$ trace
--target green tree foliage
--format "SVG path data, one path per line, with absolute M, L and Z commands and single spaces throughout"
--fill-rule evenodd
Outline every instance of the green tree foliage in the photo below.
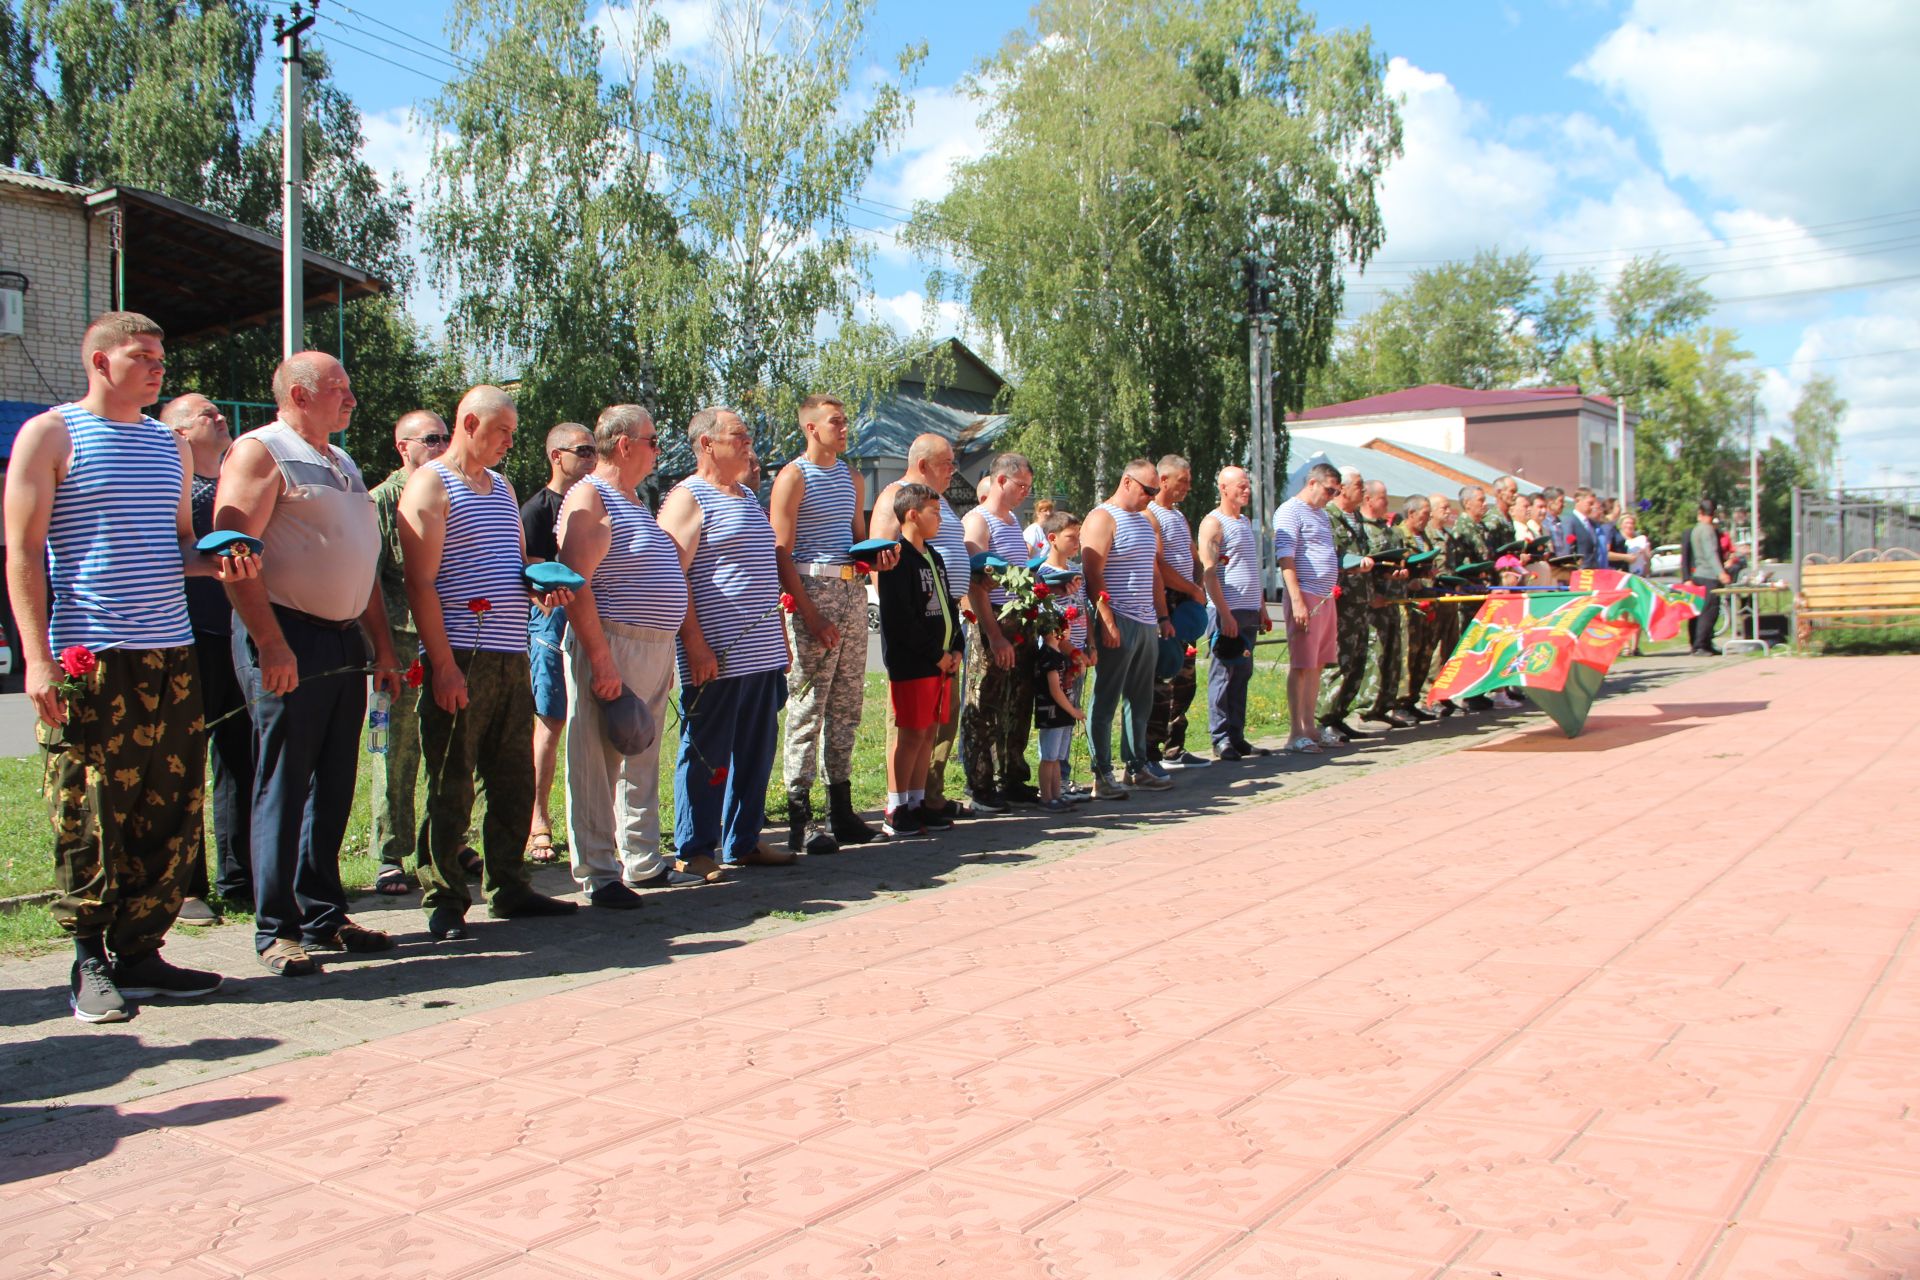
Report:
M 1324 362 L 1341 306 L 1343 265 L 1365 262 L 1382 241 L 1376 184 L 1400 144 L 1398 114 L 1382 89 L 1383 64 L 1365 31 L 1321 33 L 1293 0 L 1041 0 L 1031 24 L 982 65 L 968 83 L 992 138 L 988 153 L 959 167 L 951 193 L 916 216 L 909 239 L 953 262 L 930 281 L 930 293 L 958 297 L 1008 356 L 1017 388 L 1008 407 L 1022 424 L 1017 441 L 1035 460 L 1043 484 L 1083 502 L 1101 495 L 1127 457 L 1177 451 L 1191 457 L 1204 504 L 1217 467 L 1247 457 L 1248 388 L 1240 258 L 1249 253 L 1268 263 L 1275 279 L 1276 368 L 1299 371 Z
M 1792 491 L 1796 487 L 1808 487 L 1817 483 L 1817 477 L 1797 447 L 1786 441 L 1775 439 L 1768 442 L 1759 457 L 1759 472 L 1761 488 L 1760 519 L 1762 534 L 1762 558 L 1787 561 L 1791 554 Z
M 1839 395 L 1837 383 L 1830 375 L 1819 374 L 1809 379 L 1791 413 L 1792 445 L 1804 463 L 1808 478 L 1801 483 L 1811 485 L 1826 485 L 1832 481 L 1838 456 L 1840 424 L 1848 409 L 1847 401 Z
M 1430 383 L 1489 389 L 1546 381 L 1591 322 L 1596 282 L 1588 272 L 1558 275 L 1546 291 L 1541 288 L 1535 255 L 1484 250 L 1469 261 L 1454 261 L 1414 273 L 1408 286 L 1389 295 L 1341 336 L 1330 364 L 1311 382 L 1314 403 L 1332 403 Z
M 669 428 L 664 470 L 685 470 L 690 462 L 676 426 L 704 402 L 740 403 L 763 427 L 787 419 L 793 402 L 812 389 L 851 390 L 845 382 L 877 367 L 878 330 L 855 322 L 855 303 L 866 295 L 864 249 L 847 217 L 848 203 L 907 122 L 904 82 L 919 62 L 918 50 L 898 59 L 901 82 L 863 86 L 869 105 L 851 111 L 849 80 L 863 51 L 867 1 L 792 8 L 747 0 L 716 12 L 715 62 L 683 65 L 665 57 L 666 23 L 651 12 L 623 34 L 617 52 L 623 78 L 604 76 L 601 34 L 581 0 L 460 0 L 451 35 L 471 68 L 431 108 L 443 132 L 435 155 L 427 233 L 436 276 L 453 294 L 452 331 L 483 363 L 519 375 L 523 430 L 513 461 L 517 482 L 546 477 L 537 439 L 552 421 L 590 421 L 605 403 L 637 400 Z

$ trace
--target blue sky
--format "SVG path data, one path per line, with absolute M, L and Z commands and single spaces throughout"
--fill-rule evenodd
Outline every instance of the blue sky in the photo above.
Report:
M 1842 440 L 1848 484 L 1920 482 L 1920 278 L 1920 236 L 1920 146 L 1912 120 L 1920 74 L 1920 5 L 1893 0 L 1714 0 L 1596 0 L 1367 4 L 1344 1 L 1311 6 L 1322 27 L 1369 25 L 1403 106 L 1407 154 L 1390 170 L 1382 193 L 1389 243 L 1365 276 L 1351 281 L 1350 308 L 1363 310 L 1414 267 L 1489 246 L 1544 254 L 1543 271 L 1586 265 L 1605 277 L 1632 252 L 1656 246 L 1701 273 L 1722 304 L 1713 321 L 1740 329 L 1765 374 L 1763 413 L 1782 428 L 1800 385 L 1816 371 L 1835 375 L 1852 406 Z M 912 133 L 875 175 L 868 196 L 899 205 L 940 193 L 950 161 L 982 146 L 972 106 L 954 92 L 957 80 L 1030 17 L 1026 5 L 999 0 L 940 6 L 879 0 L 869 28 L 876 62 L 917 39 L 929 43 Z M 332 50 L 339 78 L 364 111 L 375 165 L 418 180 L 428 144 L 407 113 L 432 84 L 367 55 L 379 54 L 444 75 L 371 18 L 443 45 L 445 5 L 438 0 L 351 0 L 353 11 L 328 0 L 321 11 L 381 35 L 380 41 L 323 21 L 317 34 Z M 876 310 L 908 329 L 922 320 L 925 267 L 882 243 L 875 259 Z M 680 43 L 697 51 L 710 0 L 658 0 Z M 438 302 L 422 295 L 415 308 L 430 318 Z

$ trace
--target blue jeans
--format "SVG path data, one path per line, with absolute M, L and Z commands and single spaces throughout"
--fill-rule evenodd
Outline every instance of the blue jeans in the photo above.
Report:
M 681 860 L 707 855 L 727 864 L 736 864 L 756 847 L 765 818 L 765 795 L 777 747 L 778 714 L 787 697 L 786 673 L 778 669 L 744 676 L 717 679 L 680 691 L 684 720 L 675 774 L 675 845 Z M 713 775 L 724 768 L 725 772 L 717 784 Z
M 528 623 L 530 674 L 535 715 L 546 719 L 564 719 L 567 713 L 567 697 L 564 676 L 566 660 L 562 645 L 566 630 L 566 618 L 564 606 L 545 614 L 536 606 L 529 605 Z
M 299 667 L 300 683 L 289 695 L 264 695 L 256 648 L 236 614 L 232 642 L 235 671 L 252 706 L 256 751 L 251 819 L 257 951 L 280 939 L 314 941 L 329 937 L 348 921 L 338 862 L 339 849 L 352 811 L 367 692 L 367 676 L 358 672 L 319 677 L 322 672 L 369 665 L 370 651 L 360 627 L 336 630 L 315 625 L 290 611 L 276 607 L 279 625 Z
M 1259 633 L 1260 612 L 1256 609 L 1236 610 L 1232 612 L 1240 635 L 1247 643 L 1247 651 L 1237 659 L 1222 659 L 1216 650 L 1212 657 L 1208 680 L 1210 723 L 1210 736 L 1216 751 L 1247 741 L 1245 729 L 1246 721 L 1247 689 L 1254 670 L 1254 643 Z M 1217 644 L 1219 633 L 1216 629 L 1211 640 Z
M 1116 710 L 1124 706 L 1122 722 L 1122 757 L 1128 769 L 1141 769 L 1148 759 L 1147 732 L 1153 698 L 1154 675 L 1160 639 L 1157 626 L 1116 615 L 1115 622 L 1120 634 L 1120 646 L 1112 648 L 1102 645 L 1094 676 L 1092 705 L 1089 713 L 1092 768 L 1096 776 L 1108 772 L 1112 765 L 1111 738 Z

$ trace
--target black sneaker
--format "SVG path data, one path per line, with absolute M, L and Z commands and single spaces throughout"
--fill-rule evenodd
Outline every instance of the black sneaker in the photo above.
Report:
M 922 804 L 915 807 L 914 818 L 925 828 L 931 830 L 940 830 L 952 828 L 955 824 L 952 816 L 945 812 L 945 807 L 933 809 Z
M 597 908 L 607 908 L 625 910 L 637 909 L 643 905 L 644 899 L 621 882 L 615 881 L 602 886 L 591 893 L 588 898 L 590 905 Z
M 496 919 L 521 919 L 572 915 L 577 912 L 579 904 L 570 900 L 557 898 L 531 891 L 503 907 L 489 907 L 489 914 Z
M 996 790 L 974 791 L 971 796 L 971 808 L 975 813 L 1002 814 L 1008 812 L 1010 806 L 1006 797 Z
M 1248 758 L 1236 747 L 1230 745 L 1223 748 L 1216 748 L 1216 759 L 1225 762 L 1236 762 Z
M 113 980 L 104 961 L 92 956 L 75 962 L 70 973 L 70 1006 L 76 1019 L 88 1023 L 118 1022 L 127 1020 L 128 1016 L 125 999 Z
M 1037 787 L 1026 783 L 1014 783 L 1004 787 L 1002 793 L 1005 799 L 1011 802 L 1029 805 L 1038 805 L 1041 797 Z
M 158 951 L 136 961 L 117 963 L 113 968 L 112 981 L 121 996 L 136 999 L 159 997 L 190 998 L 211 994 L 222 985 L 222 977 L 218 973 L 180 968 L 167 963 Z
M 1254 758 L 1268 757 L 1272 754 L 1271 749 L 1255 746 L 1245 740 L 1236 742 L 1232 745 L 1243 757 Z
M 906 837 L 924 834 L 924 827 L 919 823 L 916 807 L 903 806 L 899 808 L 887 811 L 883 819 L 882 832 L 889 837 Z
M 1425 710 L 1417 705 L 1401 707 L 1401 711 L 1419 722 L 1435 722 L 1439 717 L 1435 714 Z
M 1163 756 L 1160 762 L 1164 767 L 1171 769 L 1181 769 L 1204 768 L 1210 766 L 1213 761 L 1183 749 L 1177 752 Z
M 655 889 L 687 887 L 707 883 L 702 876 L 680 871 L 669 864 L 653 875 L 642 880 L 629 883 L 628 888 L 635 889 Z

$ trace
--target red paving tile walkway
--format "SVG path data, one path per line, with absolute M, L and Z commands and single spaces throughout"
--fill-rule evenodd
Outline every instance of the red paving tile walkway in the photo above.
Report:
M 1920 1275 L 1920 975 L 1909 942 L 1920 907 L 1919 829 L 1920 659 L 1751 662 L 1603 708 L 1585 737 L 1569 743 L 1545 727 L 1274 805 L 1200 821 L 720 954 L 40 1127 L 1 1164 L 0 1271 L 7 1275 L 416 1277 L 1087 1278 L 1739 1277 L 1831 1279 Z

